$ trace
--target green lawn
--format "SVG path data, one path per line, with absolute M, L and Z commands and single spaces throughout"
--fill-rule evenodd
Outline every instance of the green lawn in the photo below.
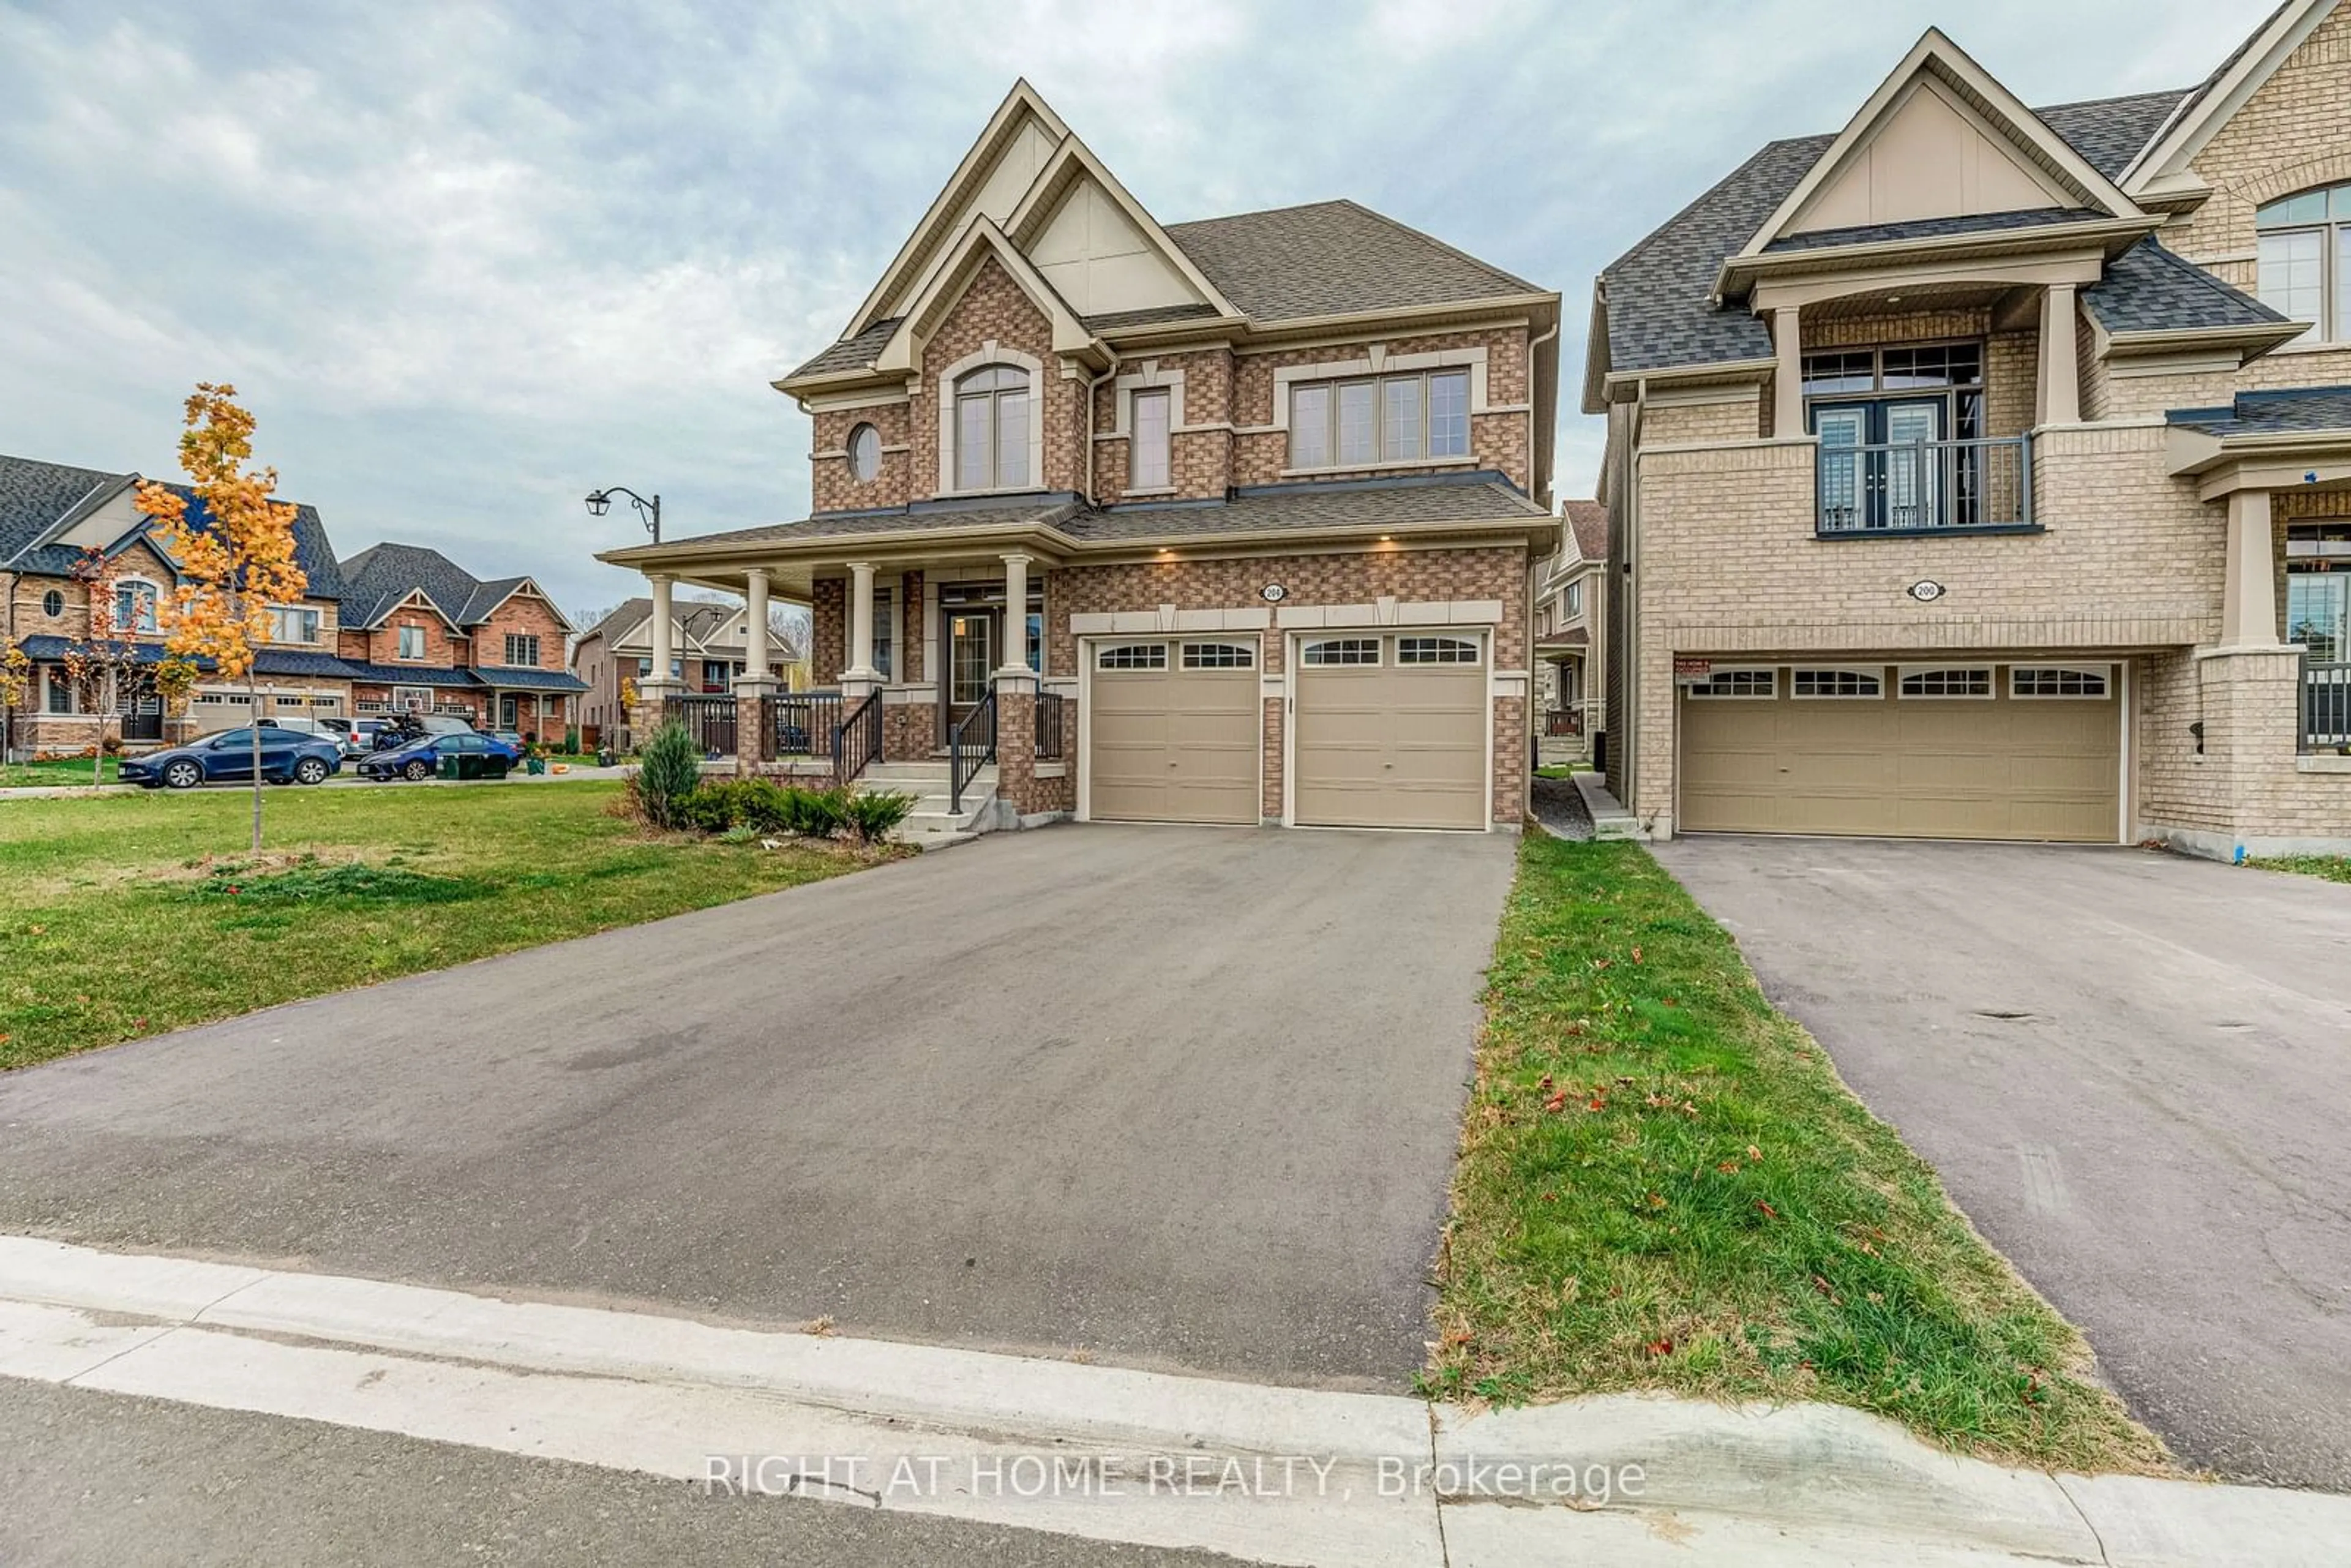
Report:
M 0 765 L 0 789 L 28 787 L 63 786 L 85 786 L 92 783 L 92 763 L 89 758 L 60 761 L 46 761 Z M 117 762 L 110 757 L 104 762 L 104 783 L 116 783 Z
M 820 852 L 651 838 L 605 810 L 621 787 L 609 781 L 475 789 L 336 788 L 268 790 L 265 862 L 251 865 L 245 856 L 250 795 L 243 790 L 0 801 L 0 1070 L 306 997 L 786 888 L 852 869 L 856 862 Z
M 2011 1462 L 2079 1469 L 2158 1469 L 2164 1451 L 2091 1376 L 2085 1343 L 1982 1242 L 1949 1204 L 1935 1175 L 1847 1092 L 1815 1041 L 1768 1005 L 1729 938 L 1637 844 L 1571 843 L 1529 835 L 1498 940 L 1441 1270 L 1440 1334 L 1425 1379 L 1435 1393 L 1510 1403 L 1646 1388 L 1708 1398 L 1834 1401 L 1886 1415 L 1937 1442 Z
M 2304 855 L 2287 857 L 2252 859 L 2248 863 L 2262 869 L 2313 876 L 2341 883 L 2351 883 L 2351 858 L 2322 855 Z

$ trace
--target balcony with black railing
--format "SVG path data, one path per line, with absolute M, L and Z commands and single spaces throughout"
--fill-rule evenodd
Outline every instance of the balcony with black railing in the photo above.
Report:
M 2324 663 L 2305 661 L 2303 667 L 2301 742 L 2305 752 L 2339 751 L 2351 747 L 2351 663 Z
M 2015 532 L 2034 529 L 2032 436 L 1865 444 L 1821 444 L 1816 454 L 1816 535 L 1823 539 L 1966 532 Z

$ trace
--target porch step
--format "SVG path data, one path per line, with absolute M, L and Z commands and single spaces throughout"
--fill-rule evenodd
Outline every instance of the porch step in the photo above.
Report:
M 942 760 L 874 764 L 856 781 L 860 793 L 901 793 L 915 796 L 914 808 L 892 835 L 896 841 L 935 849 L 966 841 L 987 830 L 996 796 L 998 771 L 992 765 L 980 768 L 965 786 L 961 810 L 955 810 L 950 790 L 951 776 L 949 762 Z

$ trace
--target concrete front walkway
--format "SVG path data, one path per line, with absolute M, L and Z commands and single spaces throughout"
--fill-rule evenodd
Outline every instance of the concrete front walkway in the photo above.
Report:
M 2109 1379 L 2184 1458 L 2234 1478 L 2351 1491 L 2351 1169 L 2345 1116 L 2351 1101 L 2351 887 L 2130 850 L 1707 837 L 1656 846 L 1659 858 L 1736 936 L 1773 1000 L 1813 1030 L 1858 1094 L 1938 1168 L 1970 1218 L 2088 1336 Z
M 1191 1368 L 1301 1384 L 1402 1388 L 1424 1358 L 1428 1289 L 1490 944 L 1515 862 L 1510 837 L 1071 826 L 1007 836 L 790 892 L 309 1002 L 0 1077 L 0 1228 L 102 1246 L 189 1250 L 379 1278 L 622 1300 L 775 1322 L 831 1316 L 847 1332 Z

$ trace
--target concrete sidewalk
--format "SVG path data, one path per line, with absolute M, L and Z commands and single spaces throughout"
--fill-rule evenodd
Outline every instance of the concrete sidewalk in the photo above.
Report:
M 2103 1564 L 2105 1568 L 2315 1568 L 2351 1558 L 2351 1498 L 2135 1478 L 2055 1477 L 1951 1457 L 1876 1418 L 1831 1406 L 1740 1409 L 1628 1396 L 1482 1415 L 1401 1396 L 1301 1390 L 487 1297 L 431 1289 L 0 1238 L 0 1376 L 667 1477 L 714 1499 L 813 1499 L 902 1515 L 1318 1568 L 1522 1568 L 1573 1562 L 1710 1563 Z

